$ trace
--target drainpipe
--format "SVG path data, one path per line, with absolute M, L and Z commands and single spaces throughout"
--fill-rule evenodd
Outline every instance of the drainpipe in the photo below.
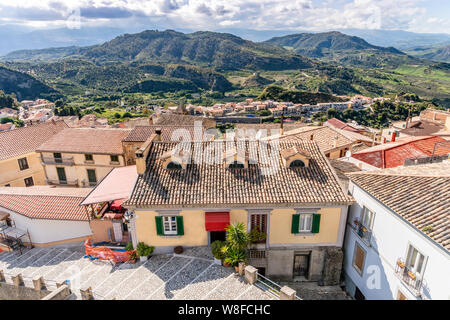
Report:
M 136 228 L 136 215 L 134 211 L 128 211 L 130 212 L 130 216 L 129 231 L 131 236 L 131 240 L 133 245 L 133 248 L 136 249 L 138 242 Z

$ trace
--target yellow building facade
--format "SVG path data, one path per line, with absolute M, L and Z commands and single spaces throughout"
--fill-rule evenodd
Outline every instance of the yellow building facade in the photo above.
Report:
M 35 185 L 45 185 L 45 173 L 43 165 L 41 163 L 39 154 L 35 152 L 25 154 L 3 160 L 0 160 L 0 186 L 23 187 Z
M 114 155 L 96 154 L 88 153 L 84 154 L 76 153 L 58 153 L 42 152 L 40 157 L 45 168 L 46 183 L 52 185 L 86 187 L 94 186 L 110 172 L 113 168 L 126 165 L 123 155 Z

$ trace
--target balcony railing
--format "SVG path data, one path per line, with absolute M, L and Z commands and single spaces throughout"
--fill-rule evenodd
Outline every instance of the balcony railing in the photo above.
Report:
M 370 241 L 372 236 L 372 232 L 368 228 L 363 225 L 359 219 L 355 219 L 352 226 L 355 232 L 366 244 L 370 245 Z
M 62 165 L 73 166 L 74 164 L 74 158 L 72 157 L 57 158 L 49 157 L 42 157 L 42 160 L 43 164 L 56 165 Z
M 419 297 L 421 294 L 422 283 L 422 279 L 416 274 L 409 269 L 401 258 L 399 258 L 396 263 L 395 272 L 396 276 L 404 283 L 415 296 Z
M 86 180 L 82 180 L 81 183 L 82 187 L 94 187 L 96 186 L 98 182 L 91 182 Z
M 266 250 L 248 249 L 249 259 L 265 259 L 266 257 Z
M 78 179 L 72 180 L 64 180 L 50 179 L 46 179 L 47 184 L 50 185 L 68 186 L 77 186 L 78 184 Z

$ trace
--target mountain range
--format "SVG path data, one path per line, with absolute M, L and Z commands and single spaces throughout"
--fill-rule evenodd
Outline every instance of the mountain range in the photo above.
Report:
M 79 95 L 86 91 L 104 94 L 113 92 L 134 93 L 171 92 L 182 91 L 197 92 L 208 91 L 231 92 L 235 94 L 253 96 L 262 92 L 265 86 L 272 83 L 289 89 L 307 92 L 345 95 L 358 93 L 372 95 L 379 95 L 400 92 L 413 92 L 421 96 L 445 98 L 450 94 L 449 65 L 412 56 L 392 47 L 384 47 L 371 44 L 363 39 L 338 32 L 296 34 L 273 38 L 263 42 L 253 42 L 232 34 L 203 31 L 190 33 L 184 33 L 172 30 L 161 31 L 149 30 L 134 34 L 124 34 L 102 44 L 14 51 L 1 58 L 5 68 L 27 74 L 64 95 Z M 3 85 L 0 81 L 0 90 Z

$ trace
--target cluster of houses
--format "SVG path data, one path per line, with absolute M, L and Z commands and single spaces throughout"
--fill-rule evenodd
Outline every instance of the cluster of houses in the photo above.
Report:
M 427 135 L 399 138 L 390 142 L 377 140 L 368 128 L 331 119 L 323 126 L 307 126 L 301 123 L 238 124 L 234 133 L 214 134 L 216 123 L 210 118 L 170 113 L 161 113 L 132 128 L 71 128 L 63 121 L 48 121 L 0 133 L 0 248 L 5 250 L 17 243 L 40 246 L 79 244 L 88 237 L 100 241 L 137 245 L 140 241 L 155 247 L 155 253 L 173 252 L 174 247 L 207 246 L 216 240 L 225 240 L 228 224 L 243 223 L 248 231 L 256 229 L 266 236 L 250 248 L 248 262 L 269 278 L 291 281 L 315 281 L 322 285 L 345 285 L 346 291 L 356 299 L 448 299 L 450 237 L 449 233 L 450 193 L 450 138 L 445 136 Z M 447 114 L 428 109 L 424 117 L 435 112 L 434 120 Z M 445 116 L 444 127 L 449 123 Z
M 295 104 L 291 102 L 278 102 L 269 100 L 263 101 L 255 101 L 250 98 L 238 103 L 231 102 L 223 104 L 216 104 L 209 107 L 192 105 L 190 104 L 184 107 L 188 114 L 209 117 L 219 117 L 228 116 L 226 117 L 238 116 L 244 114 L 254 114 L 266 110 L 274 117 L 281 117 L 281 115 L 290 116 L 309 116 L 310 114 L 334 108 L 338 110 L 344 110 L 348 108 L 362 108 L 364 104 L 368 103 L 368 100 L 357 97 L 352 97 L 349 101 L 343 102 L 337 102 L 317 103 L 316 105 L 306 104 Z M 177 112 L 178 107 L 169 107 L 169 111 Z

